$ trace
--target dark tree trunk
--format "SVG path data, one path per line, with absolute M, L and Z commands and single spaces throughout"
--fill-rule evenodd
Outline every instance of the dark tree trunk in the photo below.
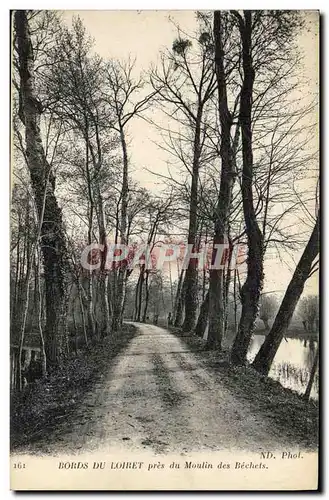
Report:
M 128 196 L 129 191 L 128 188 L 128 157 L 126 140 L 123 126 L 119 121 L 120 131 L 120 137 L 123 159 L 123 173 L 121 195 L 121 209 L 120 234 L 121 244 L 127 244 L 127 218 Z M 112 330 L 117 331 L 121 326 L 122 320 L 124 312 L 125 294 L 127 279 L 126 263 L 121 261 L 116 277 L 116 293 L 114 297 L 114 303 L 112 323 Z
M 240 110 L 239 119 L 242 136 L 242 154 L 243 158 L 242 189 L 243 209 L 248 243 L 247 276 L 246 280 L 241 289 L 242 311 L 238 330 L 231 353 L 231 360 L 233 364 L 245 364 L 246 358 L 258 311 L 260 295 L 263 285 L 263 258 L 264 254 L 263 243 L 263 236 L 257 221 L 253 198 L 253 161 L 252 138 L 252 99 L 254 79 L 254 70 L 252 60 L 252 11 L 244 11 L 244 19 L 238 14 L 240 34 L 242 45 L 243 79 L 240 101 Z
M 47 190 L 44 210 L 44 217 L 41 230 L 42 249 L 44 268 L 46 304 L 46 351 L 48 363 L 52 365 L 58 364 L 61 360 L 63 355 L 63 347 L 66 343 L 63 317 L 65 313 L 65 305 L 67 301 L 67 293 L 66 272 L 68 268 L 66 240 L 63 228 L 62 214 L 55 195 L 55 179 L 50 166 L 47 162 L 42 144 L 40 130 L 40 123 L 41 105 L 36 96 L 34 78 L 34 63 L 33 50 L 29 30 L 26 11 L 18 9 L 15 13 L 15 23 L 19 61 L 20 89 L 21 100 L 20 117 L 25 127 L 26 154 L 27 162 L 30 173 L 32 187 L 37 209 L 38 217 L 40 219 L 43 208 L 44 191 Z
M 214 11 L 215 64 L 218 87 L 218 103 L 221 131 L 221 147 L 220 151 L 221 161 L 221 169 L 220 188 L 216 211 L 214 241 L 213 239 L 214 246 L 212 258 L 212 265 L 215 261 L 217 251 L 222 251 L 215 246 L 224 244 L 227 235 L 229 214 L 231 205 L 233 184 L 235 176 L 235 169 L 233 157 L 233 149 L 231 143 L 231 129 L 233 120 L 228 108 L 227 94 L 224 63 L 224 50 L 222 40 L 222 15 L 221 11 Z M 225 309 L 224 305 L 225 291 L 224 269 L 210 269 L 209 302 L 209 326 L 207 343 L 210 348 L 217 347 L 221 348 L 225 322 Z
M 11 310 L 11 319 L 10 324 L 13 332 L 17 331 L 18 324 L 17 317 L 17 313 L 19 305 L 18 301 L 19 295 L 19 281 L 20 259 L 20 237 L 21 229 L 20 218 L 19 216 L 18 225 L 18 241 L 16 249 L 16 255 L 15 278 L 14 287 L 13 300 Z
M 86 174 L 88 190 L 89 205 L 88 214 L 88 245 L 91 245 L 92 241 L 92 233 L 94 210 L 95 207 L 93 190 L 92 189 L 92 185 L 90 169 L 89 164 L 89 132 L 88 123 L 86 119 L 85 123 L 86 139 L 85 144 L 86 166 Z M 96 329 L 94 312 L 93 307 L 93 298 L 94 294 L 93 285 L 93 277 L 92 272 L 88 272 L 87 295 L 87 315 L 88 331 L 90 335 L 93 343 L 95 341 Z
M 143 298 L 143 289 L 145 274 L 145 266 L 143 263 L 140 270 L 140 274 L 138 282 L 137 291 L 136 289 L 137 297 L 137 304 L 136 321 L 139 322 L 141 321 L 142 300 Z
M 96 331 L 95 318 L 93 304 L 93 298 L 94 294 L 93 285 L 93 277 L 91 271 L 89 274 L 88 272 L 87 295 L 87 310 L 88 326 L 88 330 L 89 330 L 93 343 L 95 340 Z
M 229 290 L 232 278 L 231 266 L 232 260 L 233 251 L 233 247 L 230 240 L 229 245 L 228 259 L 225 279 L 224 296 L 224 336 L 226 335 L 228 328 L 229 296 Z
M 141 279 L 141 271 L 140 273 L 137 282 L 135 290 L 135 299 L 134 316 L 134 321 L 137 321 L 138 309 L 138 305 L 139 291 Z
M 78 350 L 78 331 L 75 314 L 75 301 L 73 301 L 72 308 L 72 315 L 74 330 L 74 351 L 77 356 Z
M 25 283 L 26 288 L 23 300 L 21 305 L 23 313 L 20 328 L 19 351 L 18 359 L 19 381 L 18 379 L 19 384 L 18 389 L 21 391 L 23 388 L 23 377 L 22 370 L 23 372 L 22 360 L 24 343 L 25 335 L 25 331 L 27 318 L 29 305 L 29 291 L 30 287 L 31 265 L 29 258 L 27 262 L 26 285 Z
M 194 141 L 193 162 L 190 199 L 189 221 L 188 244 L 192 245 L 194 252 L 196 249 L 197 226 L 198 216 L 197 210 L 198 200 L 198 183 L 200 162 L 201 150 L 201 124 L 203 109 L 201 103 L 199 103 L 194 136 Z M 184 284 L 185 286 L 185 296 L 184 300 L 185 304 L 185 314 L 184 321 L 182 328 L 184 332 L 189 332 L 194 329 L 196 321 L 198 300 L 197 293 L 197 279 L 198 275 L 197 268 L 197 261 L 194 259 L 190 259 L 185 274 Z
M 100 299 L 101 305 L 101 310 L 99 330 L 99 335 L 102 337 L 106 336 L 110 334 L 110 318 L 108 298 L 108 276 L 106 271 L 102 271 L 99 276 L 99 292 L 101 300 Z
M 234 272 L 233 290 L 234 310 L 234 333 L 237 334 L 238 325 L 237 316 L 238 310 L 237 291 L 237 269 L 235 269 Z
M 126 284 L 125 269 L 119 268 L 116 272 L 115 279 L 116 287 L 115 289 L 113 310 L 112 323 L 112 329 L 114 332 L 118 331 L 121 326 L 122 319 L 124 311 L 125 286 Z
M 42 377 L 47 377 L 47 360 L 45 346 L 45 341 L 43 331 L 42 319 L 41 298 L 42 300 L 41 293 L 40 266 L 40 250 L 37 246 L 36 253 L 35 269 L 36 281 L 36 310 L 37 322 L 38 330 L 40 338 L 40 353 L 41 365 Z
M 266 375 L 268 374 L 277 351 L 284 335 L 289 325 L 299 299 L 304 289 L 304 285 L 310 274 L 313 262 L 319 252 L 319 244 L 320 240 L 319 231 L 319 214 L 318 214 L 316 223 L 310 238 L 292 277 L 271 329 L 259 351 L 256 356 L 252 366 L 259 372 Z
M 150 271 L 146 270 L 145 289 L 145 302 L 143 315 L 142 322 L 144 323 L 146 322 L 148 306 L 149 302 L 149 272 Z
M 106 267 L 107 254 L 108 250 L 106 238 L 106 231 L 103 200 L 100 190 L 100 186 L 97 184 L 97 214 L 99 233 L 99 241 L 104 246 L 104 250 L 101 254 L 100 271 L 98 279 L 98 289 L 100 297 L 100 319 L 98 331 L 98 336 L 104 337 L 110 334 L 110 311 L 108 299 L 108 271 Z M 97 169 L 100 169 L 99 165 Z M 99 170 L 97 175 L 99 176 Z
M 177 306 L 176 315 L 175 319 L 174 326 L 178 328 L 181 327 L 183 319 L 184 309 L 185 297 L 186 283 L 184 278 L 177 301 Z
M 181 294 L 184 278 L 184 270 L 182 269 L 179 275 L 179 276 L 175 298 L 173 313 L 173 322 L 174 326 L 175 326 L 178 309 L 178 305 L 180 300 L 181 300 Z
M 207 325 L 208 321 L 209 305 L 209 290 L 206 294 L 205 298 L 201 306 L 199 315 L 197 323 L 195 330 L 195 333 L 198 337 L 203 338 Z
M 80 278 L 81 277 L 77 276 L 77 287 L 79 304 L 81 317 L 82 323 L 83 332 L 85 340 L 86 346 L 88 346 L 88 338 L 86 326 L 85 314 L 83 302 L 82 297 L 82 286 L 80 282 Z

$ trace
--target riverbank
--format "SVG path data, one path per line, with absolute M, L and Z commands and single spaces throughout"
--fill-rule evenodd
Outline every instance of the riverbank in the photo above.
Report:
M 313 400 L 305 401 L 301 395 L 294 391 L 283 387 L 279 382 L 259 374 L 249 366 L 243 367 L 230 366 L 227 346 L 223 352 L 206 350 L 206 341 L 193 335 L 182 333 L 179 329 L 171 328 L 171 332 L 187 345 L 207 368 L 212 371 L 220 382 L 240 398 L 257 414 L 262 412 L 273 421 L 277 427 L 281 428 L 283 432 L 288 433 L 306 448 L 316 450 L 318 446 L 319 414 L 319 407 L 318 402 Z

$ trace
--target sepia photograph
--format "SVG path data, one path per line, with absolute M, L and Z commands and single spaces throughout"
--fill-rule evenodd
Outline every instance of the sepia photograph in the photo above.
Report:
M 183 491 L 318 490 L 320 336 L 319 303 L 320 201 L 319 116 L 320 12 L 309 10 L 80 10 L 14 10 L 10 12 L 11 37 L 10 254 L 10 484 L 12 490 L 121 490 Z

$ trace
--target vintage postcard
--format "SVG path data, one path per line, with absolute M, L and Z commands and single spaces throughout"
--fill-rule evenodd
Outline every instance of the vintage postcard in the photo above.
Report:
M 11 213 L 10 298 L 11 490 L 287 490 L 318 490 L 319 351 L 319 57 L 319 11 L 246 10 L 194 11 L 17 10 L 11 12 Z

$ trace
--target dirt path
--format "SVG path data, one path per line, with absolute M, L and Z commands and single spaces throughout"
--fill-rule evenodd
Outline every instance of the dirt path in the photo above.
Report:
M 136 324 L 138 332 L 128 345 L 125 351 L 117 357 L 106 375 L 87 396 L 85 401 L 75 418 L 75 424 L 70 432 L 62 436 L 61 443 L 67 451 L 126 449 L 138 450 L 147 449 L 160 453 L 173 452 L 188 452 L 204 450 L 240 449 L 252 451 L 281 449 L 291 444 L 273 424 L 273 420 L 268 419 L 262 415 L 258 417 L 254 415 L 245 400 L 240 399 L 223 386 L 218 378 L 203 365 L 181 340 L 166 330 L 152 325 Z

